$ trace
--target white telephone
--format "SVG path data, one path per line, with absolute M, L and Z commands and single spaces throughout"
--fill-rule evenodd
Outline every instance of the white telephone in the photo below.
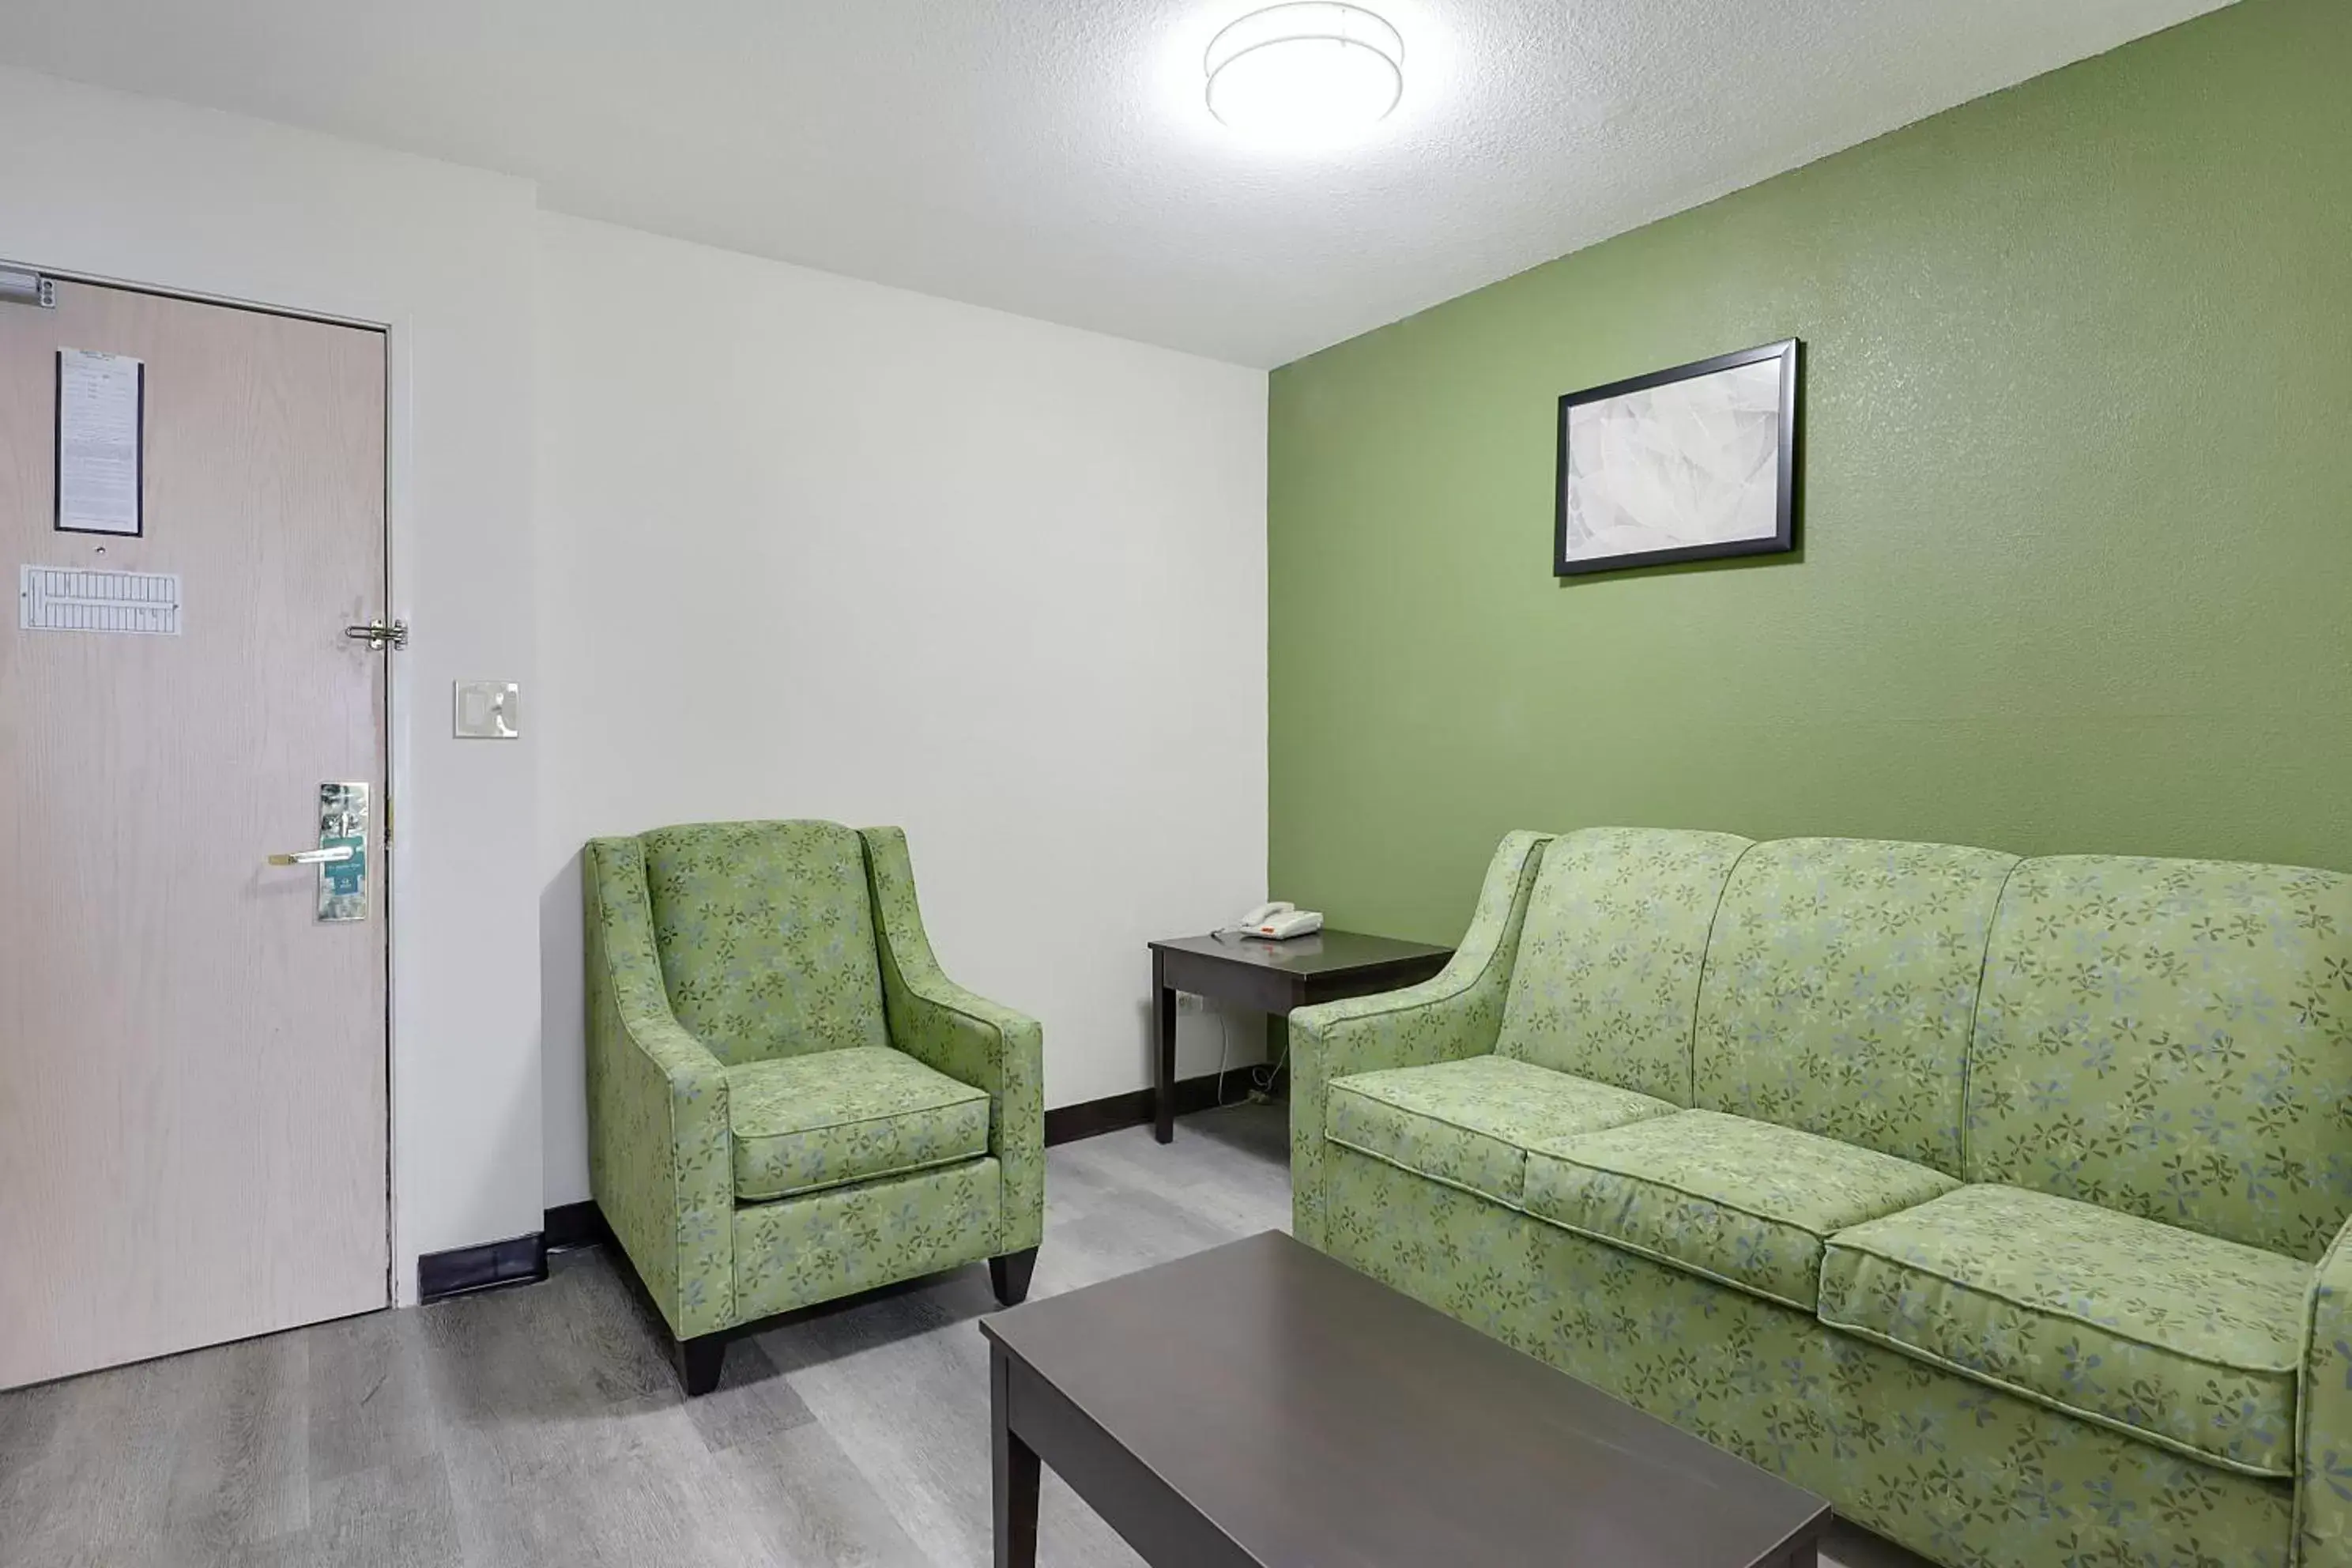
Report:
M 1249 936 L 1276 941 L 1281 941 L 1312 934 L 1322 928 L 1324 918 L 1320 912 L 1299 910 L 1290 902 L 1277 900 L 1261 904 L 1244 914 L 1235 925 L 1226 929 Z

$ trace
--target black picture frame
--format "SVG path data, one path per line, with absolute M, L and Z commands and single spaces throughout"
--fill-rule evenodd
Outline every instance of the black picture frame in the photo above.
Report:
M 1790 552 L 1797 547 L 1796 492 L 1801 339 L 1791 338 L 1563 395 L 1558 404 L 1553 567 L 1557 578 L 1709 560 Z M 1570 411 L 1575 407 L 1772 360 L 1780 361 L 1779 435 L 1775 531 L 1772 535 L 1572 561 L 1568 557 L 1568 516 Z

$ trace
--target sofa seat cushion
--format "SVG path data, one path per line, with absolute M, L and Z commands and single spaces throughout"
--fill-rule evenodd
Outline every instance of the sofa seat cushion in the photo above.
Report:
M 1514 1207 L 1520 1205 L 1527 1146 L 1542 1140 L 1673 1114 L 1678 1108 L 1667 1102 L 1508 1058 L 1480 1056 L 1438 1064 L 1376 1070 L 1339 1078 L 1329 1084 L 1325 1132 L 1328 1141 Z
M 1654 1121 L 1538 1144 L 1528 1154 L 1524 1207 L 1542 1220 L 1807 1312 L 1814 1312 L 1825 1243 L 1844 1227 L 1932 1200 L 1957 1188 L 1957 1181 L 1921 1164 L 1802 1131 L 1718 1112 L 1694 1110 Z
M 2297 1259 L 2064 1198 L 2000 1185 L 1970 1185 L 1926 1205 L 1841 1232 L 1829 1243 L 1819 1313 L 1825 1322 L 2012 1393 L 2234 1471 L 2276 1478 L 2294 1474 L 2296 1387 L 2312 1268 Z
M 988 1093 L 947 1077 L 899 1051 L 883 1047 L 857 1047 L 735 1064 L 725 1068 L 736 1194 L 740 1202 L 761 1202 L 934 1166 L 986 1154 L 991 1107 Z

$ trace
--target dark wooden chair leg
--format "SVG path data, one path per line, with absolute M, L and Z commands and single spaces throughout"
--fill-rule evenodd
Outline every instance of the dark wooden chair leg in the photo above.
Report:
M 720 1334 L 710 1334 L 674 1342 L 674 1360 L 686 1394 L 690 1398 L 712 1392 L 719 1381 L 725 1355 L 726 1341 Z
M 1028 1294 L 1038 1249 L 1034 1247 L 1021 1251 L 991 1258 L 989 1264 L 993 1292 L 1002 1305 L 1008 1307 L 1021 1303 Z

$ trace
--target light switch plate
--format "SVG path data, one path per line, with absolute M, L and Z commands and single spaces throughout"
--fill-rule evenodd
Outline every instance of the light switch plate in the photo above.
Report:
M 508 740 L 520 737 L 520 683 L 508 681 L 460 679 L 454 683 L 454 732 L 457 738 Z

